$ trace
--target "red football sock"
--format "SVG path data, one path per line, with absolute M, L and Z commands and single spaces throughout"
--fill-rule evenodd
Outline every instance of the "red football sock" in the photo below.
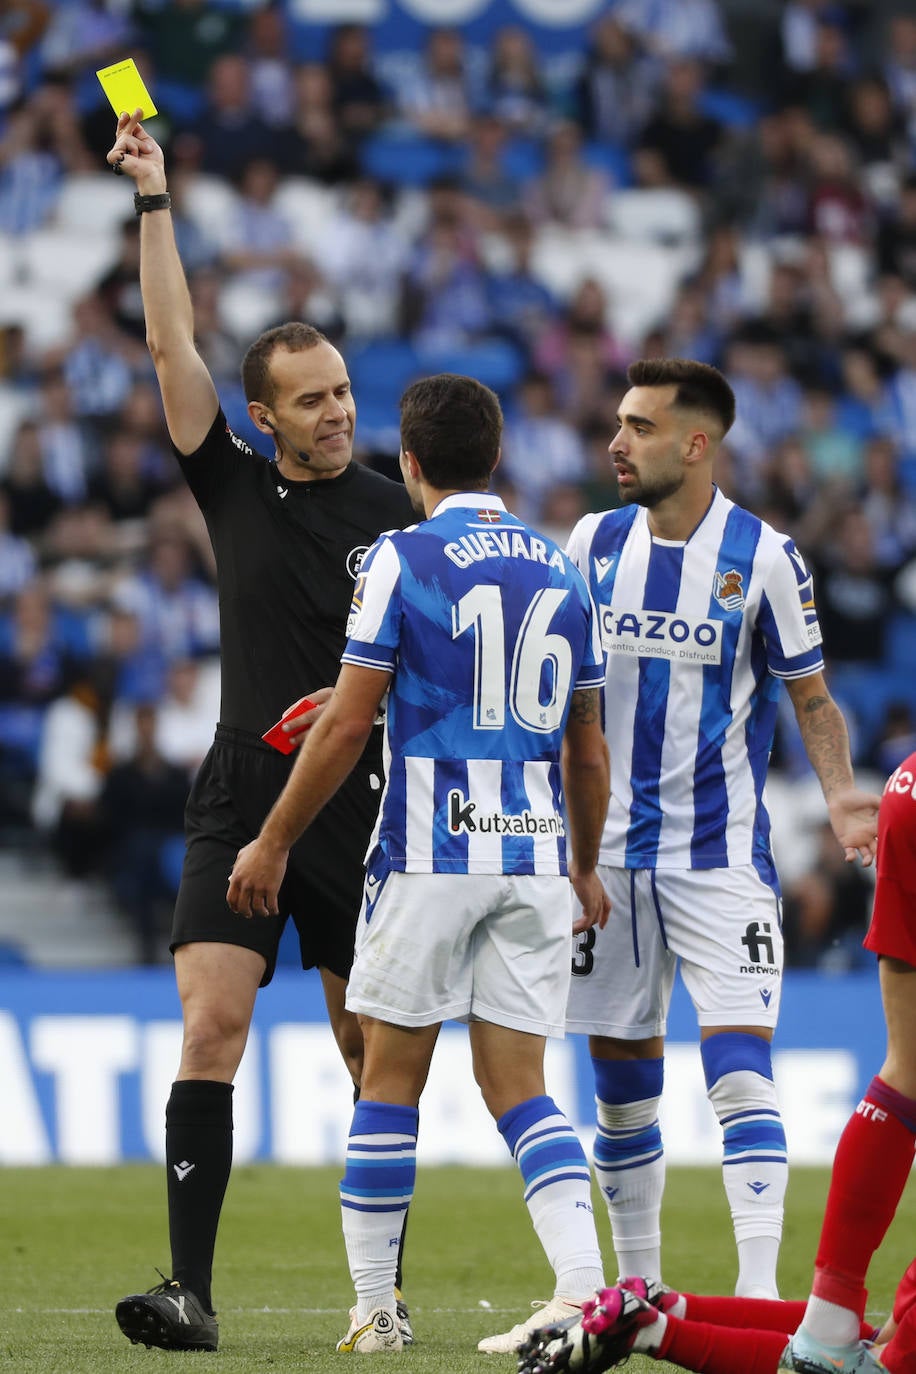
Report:
M 692 1322 L 706 1322 L 716 1325 L 793 1333 L 800 1324 L 806 1308 L 806 1301 L 786 1301 L 724 1296 L 703 1296 L 692 1294 L 683 1294 L 686 1299 L 686 1320 Z
M 886 1234 L 911 1171 L 916 1140 L 909 1124 L 916 1116 L 916 1104 L 890 1089 L 876 1076 L 843 1132 L 836 1152 L 816 1262 L 812 1292 L 815 1296 L 862 1313 L 864 1309 L 864 1283 L 870 1260 Z
M 707 1296 L 684 1293 L 687 1305 L 686 1321 L 708 1322 L 715 1325 L 753 1328 L 759 1330 L 794 1332 L 801 1323 L 807 1306 L 807 1301 L 793 1301 L 758 1299 L 729 1296 Z M 872 1340 L 876 1329 L 871 1323 L 861 1322 L 860 1338 Z
M 700 1374 L 734 1374 L 737 1369 L 743 1374 L 776 1374 L 780 1358 L 789 1340 L 788 1331 L 749 1330 L 669 1317 L 667 1328 L 657 1352 L 658 1359 L 665 1359 Z

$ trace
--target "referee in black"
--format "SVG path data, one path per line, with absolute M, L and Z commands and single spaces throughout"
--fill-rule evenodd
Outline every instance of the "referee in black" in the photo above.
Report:
M 148 338 L 174 452 L 206 521 L 216 559 L 221 625 L 222 699 L 215 741 L 193 784 L 186 812 L 187 847 L 171 940 L 183 1017 L 182 1058 L 166 1109 L 166 1151 L 172 1275 L 150 1292 L 126 1297 L 115 1308 L 118 1325 L 132 1341 L 168 1349 L 217 1349 L 218 1329 L 211 1301 L 212 1264 L 220 1212 L 231 1168 L 233 1080 L 244 1050 L 258 988 L 270 982 L 286 916 L 297 925 L 304 968 L 319 967 L 331 1026 L 355 1086 L 360 1082 L 363 1043 L 357 1018 L 343 1005 L 363 882 L 363 859 L 381 795 L 381 740 L 373 738 L 355 772 L 292 852 L 278 917 L 241 921 L 225 903 L 229 876 L 238 850 L 255 836 L 290 772 L 291 760 L 261 741 L 261 736 L 304 692 L 320 705 L 301 720 L 293 736 L 300 741 L 336 679 L 354 583 L 362 554 L 380 532 L 415 522 L 405 487 L 352 462 L 355 409 L 344 359 L 322 334 L 304 323 L 286 324 L 259 337 L 244 356 L 242 377 L 252 423 L 273 442 L 276 462 L 267 461 L 228 429 L 211 376 L 195 348 L 192 305 L 173 234 L 162 149 L 142 128 L 138 113 L 120 116 L 108 163 L 136 182 L 135 206 L 141 221 L 140 280 Z M 406 1308 L 399 1304 L 403 1335 L 412 1340 Z

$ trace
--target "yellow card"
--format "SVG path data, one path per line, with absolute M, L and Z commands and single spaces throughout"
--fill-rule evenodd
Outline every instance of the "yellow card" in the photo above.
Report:
M 136 109 L 141 109 L 144 119 L 156 115 L 157 110 L 147 90 L 133 59 L 128 58 L 96 72 L 99 81 L 116 115 L 123 113 L 133 114 Z

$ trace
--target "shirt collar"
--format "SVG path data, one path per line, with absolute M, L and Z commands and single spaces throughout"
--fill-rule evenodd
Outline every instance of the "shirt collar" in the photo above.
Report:
M 504 503 L 499 497 L 489 492 L 459 492 L 448 496 L 438 503 L 431 514 L 430 518 L 449 509 L 461 508 L 506 510 Z

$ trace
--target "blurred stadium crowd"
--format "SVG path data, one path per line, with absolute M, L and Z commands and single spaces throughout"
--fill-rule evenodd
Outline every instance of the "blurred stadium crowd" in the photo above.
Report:
M 152 896 L 168 898 L 186 783 L 208 747 L 218 710 L 218 618 L 207 533 L 172 459 L 145 342 L 131 188 L 104 170 L 115 122 L 93 72 L 132 54 L 161 110 L 148 127 L 166 149 L 175 226 L 194 301 L 199 344 L 233 427 L 253 441 L 237 376 L 243 350 L 261 329 L 295 316 L 319 325 L 348 357 L 358 408 L 358 458 L 396 473 L 398 394 L 422 372 L 469 371 L 498 390 L 508 418 L 500 480 L 508 503 L 562 541 L 581 514 L 617 504 L 606 452 L 628 361 L 642 355 L 689 355 L 721 366 L 738 394 L 738 417 L 718 479 L 728 494 L 794 537 L 813 566 L 831 684 L 850 721 L 858 768 L 887 774 L 916 744 L 916 8 L 903 0 L 620 0 L 605 5 L 576 61 L 551 62 L 521 23 L 501 26 L 483 46 L 458 29 L 428 29 L 413 50 L 376 54 L 371 26 L 305 26 L 295 0 L 258 4 L 256 0 L 10 0 L 0 8 L 0 841 L 44 848 L 70 877 L 107 873 L 121 907 L 142 928 Z M 837 967 L 853 963 L 869 907 L 869 880 L 835 853 L 790 720 L 780 725 L 771 796 L 785 890 L 789 963 Z

